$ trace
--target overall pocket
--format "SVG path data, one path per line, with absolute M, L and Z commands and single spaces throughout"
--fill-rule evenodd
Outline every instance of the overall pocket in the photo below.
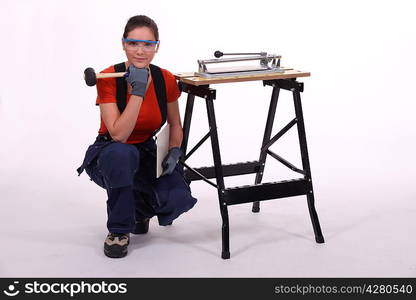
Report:
M 94 144 L 90 145 L 87 150 L 82 164 L 77 170 L 79 177 L 84 170 L 84 169 L 92 181 L 93 181 L 102 188 L 106 188 L 105 184 L 104 179 L 97 165 L 97 160 L 99 155 L 103 148 L 107 146 L 112 143 L 112 141 L 100 140 L 98 137 Z

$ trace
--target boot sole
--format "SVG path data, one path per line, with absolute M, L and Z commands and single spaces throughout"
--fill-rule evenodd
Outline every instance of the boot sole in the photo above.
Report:
M 113 258 L 121 258 L 126 256 L 128 252 L 129 251 L 120 252 L 108 251 L 104 250 L 104 254 L 108 257 Z
M 115 249 L 114 250 L 114 246 L 113 249 L 106 249 L 106 247 L 104 247 L 104 253 L 107 257 L 114 258 L 121 258 L 126 256 L 128 252 L 128 250 L 127 249 L 123 249 L 120 247 L 119 247 Z

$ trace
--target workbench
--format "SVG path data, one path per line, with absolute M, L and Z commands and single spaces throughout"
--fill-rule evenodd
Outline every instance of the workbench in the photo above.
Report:
M 216 78 L 204 78 L 191 73 L 176 73 L 175 77 L 179 82 L 180 90 L 187 94 L 187 100 L 183 125 L 183 140 L 181 148 L 184 154 L 182 162 L 186 167 L 185 175 L 189 181 L 203 180 L 217 189 L 222 222 L 222 249 L 221 258 L 230 259 L 229 234 L 229 225 L 228 206 L 253 202 L 252 211 L 256 214 L 260 209 L 260 201 L 276 199 L 287 197 L 306 195 L 307 202 L 314 232 L 316 243 L 324 243 L 324 238 L 322 234 L 314 202 L 314 193 L 305 130 L 300 94 L 304 89 L 304 83 L 297 81 L 297 78 L 308 77 L 310 73 L 283 67 L 284 72 L 250 75 L 227 76 Z M 263 86 L 272 86 L 272 93 L 263 138 L 258 160 L 247 162 L 228 164 L 222 164 L 213 99 L 216 99 L 216 90 L 210 85 L 219 84 L 229 84 L 246 81 L 263 81 Z M 296 124 L 299 143 L 302 162 L 302 168 L 297 167 L 279 155 L 270 150 L 270 147 Z M 205 100 L 208 115 L 209 131 L 191 150 L 187 151 L 195 96 Z M 280 89 L 290 91 L 293 95 L 295 116 L 291 121 L 272 137 L 272 131 Z M 300 178 L 275 182 L 262 183 L 267 154 L 300 175 Z M 214 166 L 208 167 L 193 168 L 185 162 L 209 137 L 211 142 Z M 227 188 L 224 184 L 224 177 L 237 175 L 256 174 L 254 184 Z M 216 182 L 209 180 L 215 178 Z

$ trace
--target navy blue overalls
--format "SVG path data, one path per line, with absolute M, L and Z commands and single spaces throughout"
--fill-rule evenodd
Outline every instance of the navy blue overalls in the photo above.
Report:
M 184 179 L 182 166 L 177 165 L 172 174 L 156 178 L 156 147 L 153 136 L 143 143 L 135 144 L 127 144 L 113 141 L 108 133 L 107 135 L 98 135 L 94 143 L 88 147 L 83 163 L 77 170 L 79 175 L 85 170 L 92 181 L 108 191 L 107 212 L 108 216 L 107 227 L 110 233 L 128 233 L 134 231 L 136 220 L 157 216 L 159 224 L 163 226 L 168 225 L 181 214 L 192 208 L 197 201 L 191 194 L 189 183 Z M 167 104 L 164 77 L 159 67 L 150 64 L 151 72 L 162 117 L 162 126 L 166 121 Z M 117 104 L 121 114 L 124 110 L 126 104 L 127 84 L 124 78 L 117 78 Z M 126 66 L 122 63 L 115 65 L 116 72 L 124 72 Z

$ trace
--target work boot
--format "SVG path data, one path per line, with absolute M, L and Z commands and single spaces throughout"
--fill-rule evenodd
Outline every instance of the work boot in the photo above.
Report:
M 135 230 L 131 233 L 136 234 L 145 234 L 147 233 L 149 228 L 149 224 L 150 218 L 144 218 L 146 219 L 136 220 Z
M 104 252 L 106 256 L 113 258 L 120 258 L 126 256 L 128 251 L 127 248 L 129 244 L 129 234 L 127 233 L 109 233 L 104 243 Z

